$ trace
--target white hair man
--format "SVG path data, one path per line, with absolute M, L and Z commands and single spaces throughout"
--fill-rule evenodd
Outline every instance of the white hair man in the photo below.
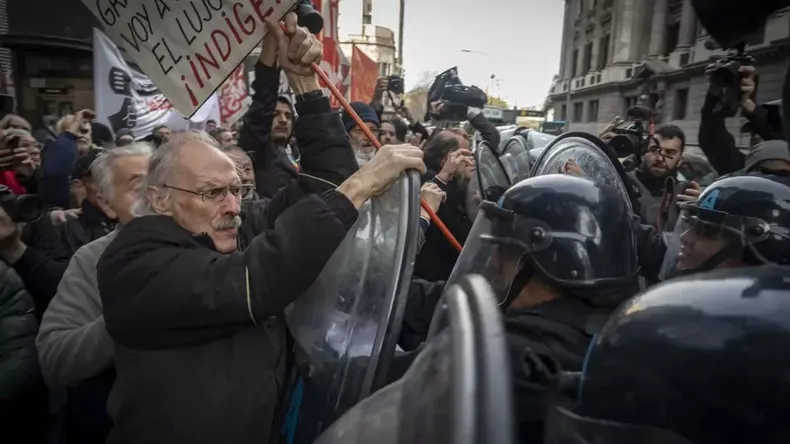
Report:
M 99 258 L 124 224 L 132 219 L 132 204 L 136 202 L 140 187 L 147 171 L 152 148 L 147 143 L 135 143 L 103 152 L 91 165 L 91 173 L 98 187 L 100 204 L 105 212 L 117 218 L 119 223 L 111 233 L 78 249 L 72 258 L 58 286 L 57 292 L 44 314 L 36 342 L 42 373 L 47 384 L 54 388 L 70 387 L 68 409 L 76 414 L 69 417 L 69 442 L 103 442 L 112 422 L 106 414 L 106 404 L 114 379 L 112 368 L 113 344 L 105 328 L 102 306 L 97 280 L 96 269 Z

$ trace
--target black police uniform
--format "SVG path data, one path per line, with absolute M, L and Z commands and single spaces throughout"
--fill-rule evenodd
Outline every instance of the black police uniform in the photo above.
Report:
M 786 420 L 790 386 L 787 376 L 787 351 L 790 344 L 790 268 L 770 265 L 699 274 L 665 283 L 627 302 L 614 314 L 592 344 L 580 375 L 564 404 L 550 407 L 546 423 L 546 443 L 660 443 L 665 444 L 688 443 L 790 443 L 790 424 Z
M 585 179 L 557 174 L 530 178 L 509 189 L 497 203 L 484 202 L 451 278 L 472 273 L 483 275 L 492 285 L 500 305 L 508 309 L 505 317 L 507 338 L 514 375 L 522 375 L 524 350 L 538 350 L 561 362 L 564 368 L 580 369 L 589 342 L 617 304 L 636 293 L 635 282 L 638 271 L 632 211 L 617 189 Z M 545 387 L 523 378 L 515 380 L 515 395 L 520 438 L 524 442 L 541 439 L 544 408 L 547 393 Z M 425 336 L 439 292 L 422 281 L 414 281 L 406 310 L 401 345 L 408 349 Z M 534 275 L 561 290 L 562 297 L 526 308 L 514 309 L 513 303 Z

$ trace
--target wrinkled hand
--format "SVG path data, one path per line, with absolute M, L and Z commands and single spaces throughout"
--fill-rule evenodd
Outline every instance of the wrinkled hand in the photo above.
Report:
M 379 150 L 368 163 L 363 166 L 347 180 L 338 187 L 337 191 L 346 196 L 356 208 L 360 208 L 368 198 L 383 194 L 390 186 L 396 182 L 404 171 L 411 169 L 415 169 L 422 173 L 426 170 L 423 160 L 423 153 L 420 149 L 408 144 L 401 145 L 386 145 Z
M 576 177 L 584 178 L 585 174 L 579 165 L 572 158 L 565 163 L 565 165 L 560 167 L 560 173 L 563 174 Z
M 8 114 L 0 120 L 0 129 L 5 130 L 13 128 L 23 129 L 29 132 L 32 131 L 30 124 L 24 119 L 17 115 L 12 114 Z
M 289 13 L 284 18 L 285 32 L 277 21 L 270 17 L 266 19 L 270 33 L 274 34 L 278 47 L 278 59 L 280 67 L 287 72 L 300 76 L 307 77 L 314 76 L 311 65 L 313 63 L 320 63 L 323 52 L 322 44 L 315 35 L 311 34 L 305 27 L 300 27 L 296 24 L 298 20 L 295 13 Z
M 684 202 L 693 203 L 697 201 L 699 197 L 702 192 L 702 188 L 700 186 L 697 182 L 692 181 L 683 193 L 677 195 L 678 203 Z
M 748 113 L 753 113 L 756 107 L 756 104 L 753 99 L 756 88 L 756 68 L 753 66 L 741 66 L 740 69 L 741 79 L 740 83 L 741 89 L 741 108 Z
M 53 225 L 59 225 L 66 222 L 70 219 L 75 219 L 79 217 L 81 210 L 77 209 L 59 210 L 52 210 L 49 214 L 50 220 Z
M 422 186 L 420 194 L 422 198 L 434 212 L 438 211 L 440 206 L 446 199 L 446 193 L 436 184 L 432 182 L 427 182 Z
M 444 182 L 448 183 L 457 175 L 462 173 L 465 167 L 470 165 L 474 166 L 474 160 L 473 155 L 469 149 L 459 149 L 449 153 L 449 155 L 437 177 Z

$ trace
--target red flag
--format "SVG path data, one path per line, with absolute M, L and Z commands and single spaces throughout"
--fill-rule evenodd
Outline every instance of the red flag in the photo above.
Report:
M 378 65 L 362 51 L 354 45 L 352 50 L 351 77 L 351 101 L 357 101 L 369 104 L 373 97 L 378 77 Z

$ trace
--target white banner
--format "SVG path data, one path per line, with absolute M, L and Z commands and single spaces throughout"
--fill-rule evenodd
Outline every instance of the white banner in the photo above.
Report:
M 266 35 L 267 31 L 263 18 L 271 16 L 281 19 L 297 0 L 82 0 L 86 7 L 103 23 L 105 30 L 112 40 L 123 47 L 143 71 L 182 114 L 191 117 Z
M 220 123 L 220 107 L 215 93 L 194 114 L 190 120 L 184 118 L 170 103 L 148 76 L 130 66 L 123 58 L 118 47 L 102 32 L 94 28 L 93 36 L 94 62 L 94 98 L 97 120 L 108 125 L 116 132 L 120 129 L 127 128 L 132 130 L 136 139 L 148 136 L 157 125 L 166 125 L 174 130 L 203 129 L 208 119 Z

